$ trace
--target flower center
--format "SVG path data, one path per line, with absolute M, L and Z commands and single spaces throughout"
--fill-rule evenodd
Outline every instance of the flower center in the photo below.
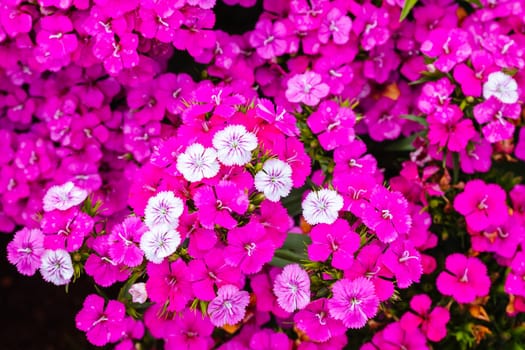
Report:
M 419 260 L 419 257 L 415 256 L 411 256 L 409 251 L 408 250 L 404 250 L 402 254 L 398 261 L 401 263 L 405 262 L 411 259 Z
M 320 312 L 315 315 L 318 319 L 320 325 L 326 325 L 325 314 L 324 312 Z
M 464 274 L 463 275 L 460 279 L 460 282 L 467 283 L 468 281 L 468 268 L 465 268 Z
M 389 219 L 387 220 L 391 220 L 393 219 L 393 215 L 391 213 L 388 209 L 383 209 L 385 210 L 382 210 L 381 214 L 382 218 L 386 220 Z
M 481 201 L 479 202 L 478 206 L 477 206 L 479 210 L 484 210 L 488 209 L 488 206 L 486 202 L 488 198 L 486 195 L 485 195 Z
M 252 256 L 254 251 L 256 248 L 256 244 L 253 242 L 249 243 L 251 244 L 246 244 L 244 247 L 247 252 L 248 257 L 249 256 Z

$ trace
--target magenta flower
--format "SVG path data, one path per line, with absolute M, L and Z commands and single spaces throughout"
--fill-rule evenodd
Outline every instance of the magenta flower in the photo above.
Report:
M 508 209 L 506 203 L 506 193 L 501 187 L 495 184 L 487 184 L 481 180 L 477 179 L 469 181 L 465 186 L 464 191 L 457 195 L 454 201 L 454 209 L 465 216 L 466 222 L 468 227 L 475 231 L 480 231 L 485 229 L 490 225 L 497 226 L 502 224 L 507 220 L 508 214 Z
M 288 80 L 287 87 L 285 94 L 289 102 L 296 103 L 303 103 L 309 106 L 314 106 L 318 104 L 320 100 L 328 95 L 330 89 L 328 85 L 322 82 L 322 77 L 317 73 L 313 71 L 308 71 L 303 74 L 297 74 Z
M 328 43 L 331 37 L 335 44 L 342 45 L 348 42 L 349 38 L 350 31 L 352 27 L 352 22 L 350 18 L 344 15 L 344 14 L 339 8 L 335 7 L 328 12 L 322 22 L 318 31 L 318 37 L 320 42 L 324 44 Z
M 412 329 L 409 331 L 404 330 L 400 322 L 395 322 L 390 324 L 382 330 L 382 332 L 378 333 L 374 336 L 373 341 L 380 350 L 391 350 L 404 349 L 419 350 L 428 349 L 427 341 L 424 334 L 418 329 Z
M 70 252 L 78 250 L 83 245 L 85 237 L 91 233 L 94 225 L 94 221 L 92 217 L 81 211 L 77 208 L 72 208 L 64 211 L 59 210 L 55 210 L 45 213 L 41 221 L 41 226 L 42 230 L 45 235 L 44 242 L 46 249 L 65 249 Z
M 356 34 L 360 34 L 361 38 L 360 43 L 364 50 L 369 51 L 377 46 L 384 45 L 390 37 L 390 31 L 388 27 L 390 19 L 389 13 L 383 8 L 379 8 L 370 3 L 365 3 L 361 6 L 356 6 L 356 10 L 354 14 L 356 17 L 352 29 Z
M 89 294 L 84 301 L 83 307 L 76 316 L 76 325 L 79 330 L 85 331 L 88 340 L 92 345 L 101 346 L 118 341 L 122 337 L 125 332 L 124 326 L 125 306 L 121 303 L 115 300 L 109 300 L 106 306 L 103 298 L 94 294 Z
M 308 246 L 308 256 L 313 261 L 326 261 L 331 254 L 332 256 L 331 265 L 336 268 L 344 270 L 350 268 L 353 263 L 354 253 L 360 248 L 360 238 L 358 234 L 352 231 L 346 220 L 338 219 L 332 224 L 319 224 L 312 228 L 310 235 L 312 240 L 312 244 Z
M 483 124 L 482 131 L 485 139 L 491 143 L 493 143 L 512 138 L 515 128 L 514 124 L 507 119 L 515 120 L 519 119 L 521 114 L 521 107 L 518 103 L 508 104 L 499 101 L 496 97 L 490 97 L 485 101 L 475 106 L 473 112 L 474 116 L 478 123 Z
M 249 39 L 250 44 L 255 48 L 258 55 L 265 59 L 271 59 L 282 55 L 287 52 L 289 44 L 286 38 L 288 35 L 286 26 L 280 21 L 273 23 L 267 18 L 261 18 L 257 23 L 254 31 L 250 34 Z
M 132 317 L 125 317 L 123 321 L 123 325 L 124 329 L 122 337 L 117 345 L 115 346 L 114 350 L 134 350 L 135 346 L 133 339 L 139 340 L 143 338 L 145 330 L 144 329 L 144 325 L 142 321 L 133 319 Z
M 189 309 L 185 309 L 182 314 L 182 317 L 176 317 L 172 320 L 168 321 L 168 325 L 165 326 L 166 330 L 163 336 L 166 339 L 165 350 L 203 350 L 213 348 L 214 342 L 211 336 L 214 329 L 208 317 L 202 317 L 201 312 L 196 312 Z
M 477 133 L 473 125 L 472 120 L 463 118 L 463 112 L 455 105 L 450 105 L 439 113 L 435 113 L 428 116 L 427 120 L 429 125 L 428 138 L 430 144 L 435 144 L 440 147 L 446 147 L 452 151 L 460 151 L 466 148 L 469 141 L 477 135 Z
M 421 276 L 423 272 L 421 257 L 420 253 L 415 249 L 410 240 L 404 240 L 400 238 L 391 244 L 383 255 L 382 260 L 383 264 L 393 273 L 396 278 L 398 287 L 401 288 L 408 288 L 413 282 L 419 282 Z
M 195 204 L 198 209 L 197 215 L 201 224 L 204 228 L 212 229 L 217 225 L 230 229 L 234 228 L 237 224 L 237 220 L 233 218 L 232 214 L 244 214 L 248 208 L 249 202 L 248 197 L 245 191 L 232 182 L 226 181 L 222 181 L 214 187 L 208 186 L 202 186 L 195 192 L 194 197 Z
M 331 338 L 344 334 L 347 329 L 340 320 L 337 320 L 330 316 L 326 298 L 322 298 L 311 302 L 302 310 L 296 313 L 294 317 L 294 322 L 296 323 L 296 327 L 307 334 L 310 340 L 318 342 L 325 342 Z
M 452 296 L 458 303 L 471 303 L 478 297 L 485 297 L 489 292 L 491 281 L 487 274 L 487 269 L 482 261 L 475 257 L 468 257 L 459 253 L 455 253 L 448 256 L 445 262 L 446 271 L 441 272 L 438 277 L 436 282 L 438 291 L 444 295 Z
M 294 136 L 299 134 L 299 129 L 297 128 L 296 121 L 295 117 L 289 113 L 280 105 L 274 106 L 273 102 L 267 99 L 259 98 L 256 105 L 256 116 L 260 117 L 277 128 L 287 136 Z
M 235 325 L 243 319 L 248 305 L 250 301 L 249 293 L 233 285 L 225 285 L 220 287 L 217 293 L 218 295 L 209 303 L 207 312 L 210 317 L 211 323 L 217 327 L 221 327 L 225 325 Z
M 167 304 L 167 311 L 182 311 L 188 302 L 193 296 L 190 279 L 190 272 L 183 260 L 180 258 L 171 263 L 165 260 L 161 264 L 148 263 L 147 267 L 147 271 L 149 278 L 146 283 L 146 290 L 151 301 L 163 304 Z
M 486 172 L 490 170 L 491 165 L 491 161 L 493 150 L 491 144 L 486 140 L 478 136 L 473 138 L 465 150 L 464 149 L 459 152 L 460 161 L 459 161 L 462 171 L 468 174 L 472 174 L 476 172 Z
M 484 50 L 478 50 L 472 52 L 471 58 L 472 68 L 471 68 L 464 63 L 457 65 L 454 69 L 454 78 L 460 85 L 462 90 L 466 96 L 480 97 L 482 93 L 482 84 L 486 79 L 489 74 L 498 69 L 494 64 L 493 59 L 491 54 Z
M 115 226 L 112 229 L 108 239 L 109 243 L 109 256 L 116 264 L 123 264 L 130 267 L 134 267 L 140 265 L 143 260 L 143 253 L 139 246 L 140 240 L 142 236 L 148 229 L 138 217 L 127 217 L 122 223 Z
M 510 265 L 511 270 L 506 279 L 505 284 L 505 290 L 507 293 L 520 296 L 525 297 L 525 254 L 522 250 L 514 256 Z
M 370 203 L 364 207 L 362 216 L 363 222 L 375 232 L 380 241 L 387 243 L 394 241 L 400 234 L 404 234 L 408 232 L 412 224 L 411 218 L 408 212 L 408 202 L 400 192 L 391 192 L 382 186 L 377 186 L 370 196 Z
M 374 284 L 369 280 L 363 277 L 359 277 L 353 280 L 342 279 L 334 283 L 332 287 L 333 296 L 328 301 L 328 305 L 330 314 L 334 319 L 341 320 L 346 327 L 355 329 L 364 327 L 368 320 L 376 315 L 379 305 L 379 300 L 376 294 Z
M 228 245 L 225 249 L 225 255 L 226 263 L 232 266 L 238 266 L 243 273 L 248 274 L 258 273 L 262 268 L 264 264 L 268 263 L 272 258 L 275 250 L 275 246 L 269 237 L 266 237 L 263 225 L 252 220 L 243 227 L 234 228 L 228 232 Z
M 124 33 L 117 38 L 113 32 L 110 32 L 99 35 L 93 48 L 93 53 L 95 57 L 103 62 L 105 70 L 111 75 L 114 76 L 118 75 L 123 69 L 127 69 L 135 67 L 139 64 L 139 57 L 137 50 L 139 40 L 137 35 L 129 33 Z
M 191 272 L 192 289 L 196 297 L 201 300 L 210 301 L 216 297 L 215 287 L 219 288 L 225 285 L 234 285 L 241 289 L 244 284 L 244 277 L 237 266 L 228 266 L 225 262 L 223 249 L 213 249 L 208 251 L 207 255 L 202 259 L 195 259 L 189 262 L 188 266 Z
M 355 114 L 350 108 L 340 107 L 335 101 L 323 101 L 319 106 L 317 110 L 308 117 L 307 123 L 313 133 L 318 135 L 319 142 L 324 149 L 329 151 L 344 146 L 349 145 L 354 139 L 355 134 L 353 127 L 355 123 Z
M 10 263 L 16 266 L 18 271 L 22 274 L 28 276 L 32 276 L 40 268 L 41 262 L 41 258 L 44 252 L 44 247 L 43 243 L 44 239 L 43 233 L 38 229 L 34 229 L 24 228 L 23 230 L 17 231 L 12 240 L 7 246 L 7 258 Z
M 130 271 L 123 265 L 117 263 L 110 258 L 109 250 L 111 241 L 109 236 L 99 236 L 93 240 L 92 245 L 93 251 L 89 256 L 85 264 L 85 270 L 87 275 L 92 276 L 95 282 L 100 286 L 107 287 L 118 281 L 124 281 L 129 277 Z
M 310 301 L 310 280 L 307 272 L 301 268 L 298 264 L 291 264 L 284 267 L 283 271 L 275 278 L 273 290 L 279 304 L 285 311 L 291 312 L 302 309 L 308 305 Z
M 447 334 L 446 326 L 450 318 L 450 313 L 446 308 L 438 306 L 431 311 L 431 307 L 432 301 L 428 295 L 424 294 L 419 294 L 412 297 L 410 304 L 411 310 L 407 312 L 401 317 L 400 324 L 403 329 L 408 332 L 419 327 L 429 340 L 436 342 L 441 341 Z
M 470 56 L 472 49 L 469 43 L 469 37 L 468 32 L 457 28 L 449 29 L 439 28 L 430 33 L 428 38 L 421 46 L 421 51 L 429 57 L 437 58 L 437 60 L 433 63 L 435 67 L 443 72 L 448 72 L 453 69 L 455 65 L 464 61 Z
M 286 334 L 281 332 L 275 332 L 269 329 L 263 329 L 258 331 L 251 337 L 249 345 L 249 349 L 256 350 L 269 350 L 273 349 L 288 350 L 292 350 L 293 345 L 292 341 L 288 338 Z

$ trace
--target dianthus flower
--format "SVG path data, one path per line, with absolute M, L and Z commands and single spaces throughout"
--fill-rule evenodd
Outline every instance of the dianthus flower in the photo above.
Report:
M 506 279 L 505 284 L 505 290 L 507 293 L 520 296 L 525 297 L 525 253 L 522 251 L 516 254 L 512 260 L 510 267 L 511 270 Z
M 252 152 L 258 145 L 256 135 L 247 131 L 243 125 L 230 125 L 215 134 L 212 141 L 214 147 L 217 151 L 217 159 L 223 164 L 229 166 L 237 165 L 242 166 L 249 162 L 252 157 Z
M 273 102 L 267 99 L 259 98 L 256 105 L 256 115 L 274 126 L 288 136 L 294 136 L 299 134 L 299 130 L 296 124 L 296 119 L 281 106 L 280 105 L 274 106 Z
M 87 198 L 88 194 L 86 190 L 76 187 L 73 182 L 67 182 L 62 185 L 58 185 L 50 187 L 44 196 L 43 201 L 43 207 L 44 211 L 59 210 L 66 210 L 72 207 L 80 204 Z
M 191 182 L 196 182 L 201 180 L 204 178 L 212 178 L 219 172 L 220 166 L 217 160 L 217 152 L 212 148 L 206 148 L 198 143 L 194 143 L 186 148 L 185 152 L 179 155 L 176 166 L 178 171 L 183 175 L 185 179 Z
M 194 350 L 209 349 L 213 347 L 214 343 L 213 338 L 211 337 L 214 327 L 211 323 L 209 318 L 203 317 L 200 313 L 187 308 L 182 313 L 181 317 L 176 317 L 169 321 L 165 328 L 166 330 L 163 336 L 166 340 L 165 347 L 166 350 Z
M 50 282 L 56 285 L 63 285 L 68 284 L 73 276 L 74 272 L 71 257 L 67 251 L 60 249 L 56 250 L 45 250 L 41 258 L 40 271 L 45 281 Z
M 502 224 L 507 220 L 508 214 L 508 209 L 506 203 L 506 193 L 501 187 L 495 184 L 487 184 L 481 180 L 477 179 L 469 181 L 465 186 L 464 191 L 457 195 L 454 201 L 454 209 L 465 216 L 466 222 L 468 227 L 475 231 L 480 231 L 485 229 L 490 225 L 496 226 Z
M 290 165 L 279 159 L 272 159 L 267 160 L 263 165 L 262 170 L 255 175 L 255 186 L 258 191 L 263 192 L 267 199 L 273 202 L 277 202 L 282 197 L 286 197 L 290 192 L 293 184 L 292 179 L 292 169 Z
M 517 103 L 508 104 L 502 102 L 492 95 L 485 101 L 475 106 L 473 112 L 475 118 L 478 123 L 483 124 L 482 130 L 484 138 L 491 143 L 493 143 L 512 138 L 515 128 L 514 124 L 507 119 L 515 120 L 520 118 L 521 112 L 521 105 Z
M 437 58 L 433 65 L 442 72 L 448 72 L 453 69 L 455 65 L 464 61 L 470 56 L 472 49 L 469 43 L 469 37 L 468 32 L 458 28 L 450 29 L 438 28 L 429 34 L 429 38 L 421 44 L 421 51 L 429 57 Z
M 114 262 L 118 264 L 123 264 L 130 267 L 134 267 L 140 265 L 143 260 L 143 253 L 139 246 L 140 240 L 142 236 L 148 229 L 142 222 L 140 218 L 136 217 L 128 217 L 120 224 L 114 226 L 108 238 L 109 246 L 109 255 Z
M 306 221 L 311 225 L 319 224 L 320 223 L 331 224 L 337 220 L 339 210 L 341 210 L 344 202 L 342 196 L 337 193 L 336 191 L 328 189 L 320 189 L 322 190 L 310 192 L 302 202 L 303 216 Z
M 319 143 L 326 150 L 333 150 L 339 147 L 349 145 L 354 139 L 354 131 L 353 127 L 355 122 L 355 113 L 349 108 L 339 106 L 335 101 L 323 101 L 315 112 L 310 115 L 307 120 L 307 123 L 313 133 L 318 134 Z
M 400 322 L 401 327 L 407 331 L 410 331 L 421 326 L 421 329 L 428 339 L 435 342 L 441 341 L 447 334 L 446 326 L 450 318 L 450 313 L 446 308 L 438 306 L 431 310 L 432 301 L 428 295 L 424 294 L 420 294 L 413 296 L 410 302 L 411 311 L 407 312 L 401 317 Z
M 393 273 L 396 278 L 397 284 L 399 288 L 407 288 L 414 282 L 419 282 L 421 276 L 423 271 L 420 253 L 415 249 L 412 243 L 408 240 L 399 239 L 390 245 L 382 257 L 383 264 Z
M 149 199 L 145 211 L 145 224 L 151 229 L 157 226 L 165 225 L 174 228 L 178 227 L 178 220 L 184 210 L 184 205 L 182 200 L 174 195 L 173 191 L 161 191 Z
M 483 262 L 477 258 L 473 257 L 468 257 L 459 253 L 455 253 L 448 256 L 445 262 L 446 271 L 440 273 L 436 282 L 438 291 L 443 294 L 451 296 L 459 303 L 471 303 L 478 297 L 485 297 L 489 292 L 491 281 L 487 274 L 487 269 Z
M 310 301 L 310 280 L 307 272 L 301 268 L 298 264 L 292 264 L 285 266 L 283 270 L 275 279 L 273 287 L 274 294 L 277 296 L 277 300 L 280 306 L 285 310 L 289 312 L 293 312 L 298 309 L 302 309 L 308 305 Z
M 39 269 L 41 262 L 41 258 L 44 252 L 44 247 L 43 243 L 44 239 L 43 233 L 38 229 L 33 229 L 25 228 L 16 232 L 12 241 L 7 246 L 7 258 L 10 263 L 15 265 L 20 273 L 27 276 L 32 276 Z
M 92 344 L 98 346 L 103 346 L 109 343 L 116 342 L 121 338 L 125 331 L 123 322 L 125 314 L 125 307 L 122 303 L 115 300 L 109 300 L 106 306 L 103 298 L 95 294 L 91 294 L 84 299 L 83 307 L 76 316 L 76 325 L 79 330 L 85 331 L 88 341 Z
M 213 325 L 217 327 L 221 327 L 225 325 L 235 325 L 243 319 L 248 305 L 250 301 L 249 293 L 243 290 L 239 290 L 238 286 L 230 285 L 224 285 L 218 289 L 217 296 L 209 303 L 207 311 Z
M 503 103 L 511 104 L 517 102 L 519 97 L 518 90 L 518 86 L 516 81 L 512 77 L 508 75 L 503 72 L 493 72 L 488 76 L 487 80 L 483 86 L 483 97 L 488 100 L 492 95 L 497 99 Z
M 162 304 L 167 304 L 167 311 L 183 311 L 187 303 L 193 296 L 190 279 L 190 272 L 185 262 L 180 258 L 171 263 L 166 260 L 159 264 L 148 263 L 147 268 L 147 273 L 149 277 L 146 283 L 146 290 L 151 301 Z
M 309 339 L 318 342 L 324 342 L 335 336 L 343 335 L 347 329 L 340 320 L 337 320 L 330 316 L 328 307 L 327 299 L 323 298 L 311 302 L 302 310 L 296 313 L 294 317 L 294 322 L 296 323 L 296 327 L 307 334 Z
M 375 232 L 380 241 L 387 243 L 394 241 L 400 234 L 404 234 L 408 232 L 412 223 L 411 217 L 408 213 L 408 202 L 400 192 L 391 192 L 382 186 L 377 186 L 370 196 L 370 203 L 364 207 L 362 216 L 363 222 Z
M 330 89 L 328 85 L 322 82 L 322 77 L 317 73 L 313 71 L 308 71 L 303 74 L 297 74 L 290 78 L 288 82 L 285 94 L 289 102 L 296 103 L 303 103 L 309 106 L 314 106 L 318 104 L 320 100 L 328 95 Z
M 338 7 L 334 7 L 327 13 L 322 22 L 319 29 L 318 34 L 319 41 L 324 44 L 328 43 L 331 37 L 335 44 L 342 45 L 348 42 L 349 38 L 350 31 L 352 27 L 352 20 L 341 11 Z
M 282 55 L 287 52 L 289 44 L 286 36 L 288 35 L 286 26 L 280 21 L 273 23 L 267 18 L 261 18 L 257 23 L 253 32 L 250 33 L 249 40 L 250 44 L 255 48 L 258 55 L 265 59 L 271 59 Z
M 375 292 L 374 284 L 369 280 L 363 277 L 359 277 L 354 280 L 342 279 L 334 283 L 332 287 L 333 296 L 328 301 L 328 305 L 330 314 L 334 319 L 341 320 L 346 327 L 355 329 L 364 327 L 369 319 L 375 316 L 378 310 L 379 304 L 379 300 Z
M 435 144 L 442 148 L 447 147 L 449 150 L 457 152 L 465 149 L 469 141 L 477 135 L 477 133 L 473 125 L 472 120 L 463 118 L 463 113 L 457 105 L 451 105 L 438 113 L 434 113 L 428 116 L 427 120 L 429 125 L 428 138 L 430 144 Z
M 275 332 L 269 329 L 263 329 L 256 332 L 250 339 L 249 348 L 253 350 L 267 350 L 271 349 L 292 350 L 292 341 L 288 338 L 286 334 L 281 332 Z
M 332 224 L 319 224 L 312 228 L 310 235 L 312 242 L 308 247 L 308 256 L 313 261 L 325 261 L 332 254 L 331 265 L 336 268 L 344 270 L 349 268 L 353 264 L 354 254 L 360 247 L 360 238 L 358 234 L 352 231 L 348 223 L 342 219 L 338 219 Z
M 144 233 L 140 240 L 140 247 L 144 254 L 147 260 L 157 264 L 162 262 L 167 257 L 176 251 L 181 242 L 181 237 L 179 232 L 175 229 L 168 226 L 155 226 L 155 227 Z
M 127 267 L 112 260 L 109 254 L 110 244 L 109 236 L 103 235 L 94 239 L 91 243 L 92 252 L 87 259 L 85 263 L 85 272 L 94 279 L 95 283 L 106 288 L 118 281 L 124 281 L 130 276 L 130 270 L 126 268 Z

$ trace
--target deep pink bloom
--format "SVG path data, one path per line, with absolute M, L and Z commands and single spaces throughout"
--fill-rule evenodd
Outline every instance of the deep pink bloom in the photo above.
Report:
M 383 45 L 390 37 L 390 31 L 388 27 L 390 19 L 389 13 L 383 8 L 379 8 L 370 3 L 365 3 L 361 6 L 356 6 L 354 13 L 356 17 L 353 24 L 352 29 L 355 33 L 360 35 L 361 37 L 360 43 L 364 50 L 369 51 L 377 46 Z
M 446 326 L 450 318 L 450 313 L 445 307 L 438 306 L 431 310 L 432 301 L 428 295 L 424 294 L 419 294 L 412 297 L 410 304 L 411 310 L 403 315 L 400 320 L 401 327 L 407 331 L 410 331 L 421 326 L 421 329 L 428 339 L 435 342 L 441 341 L 447 334 Z
M 44 252 L 44 247 L 43 243 L 44 239 L 43 233 L 38 229 L 34 229 L 24 228 L 23 230 L 17 231 L 12 240 L 7 246 L 7 258 L 10 263 L 16 266 L 18 271 L 22 274 L 28 276 L 32 276 L 39 269 L 41 262 L 41 257 Z
M 212 348 L 214 344 L 214 342 L 211 336 L 214 329 L 208 317 L 202 317 L 201 313 L 189 309 L 185 309 L 182 314 L 182 317 L 176 317 L 169 321 L 167 321 L 165 333 L 161 336 L 166 339 L 165 350 L 206 350 Z
M 399 238 L 388 247 L 382 257 L 383 264 L 393 273 L 396 278 L 397 284 L 399 288 L 408 288 L 413 282 L 419 282 L 421 276 L 423 272 L 422 265 L 421 256 L 418 250 L 415 249 L 414 246 L 410 240 L 406 240 Z
M 412 329 L 409 331 L 404 330 L 399 322 L 394 322 L 385 327 L 381 332 L 376 334 L 373 339 L 373 343 L 381 350 L 396 350 L 400 349 L 421 350 L 426 350 L 429 348 L 426 341 L 425 335 L 418 329 Z
M 481 180 L 477 179 L 469 181 L 465 186 L 464 191 L 457 195 L 454 201 L 454 209 L 465 216 L 466 222 L 468 227 L 475 231 L 480 231 L 485 229 L 490 225 L 496 226 L 502 224 L 507 220 L 508 214 L 508 209 L 506 203 L 506 193 L 499 185 L 493 184 L 487 184 Z
M 454 69 L 454 78 L 460 85 L 463 92 L 466 96 L 481 97 L 482 91 L 482 83 L 487 80 L 487 75 L 499 69 L 493 63 L 492 55 L 484 50 L 478 50 L 472 52 L 471 58 L 472 68 L 471 68 L 464 63 L 458 64 Z
M 487 274 L 487 269 L 481 260 L 475 257 L 468 257 L 459 253 L 455 253 L 448 256 L 445 262 L 446 271 L 440 273 L 436 282 L 438 291 L 443 294 L 451 296 L 459 303 L 471 303 L 478 297 L 483 297 L 488 295 L 491 283 L 490 279 Z
M 442 110 L 444 108 L 448 107 L 451 101 L 451 96 L 454 91 L 455 86 L 451 83 L 450 79 L 445 77 L 436 81 L 428 82 L 424 84 L 419 98 L 417 103 L 418 107 L 423 113 L 430 114 L 434 112 Z
M 247 274 L 251 274 L 259 272 L 265 264 L 271 260 L 276 249 L 271 239 L 265 235 L 264 225 L 252 220 L 245 226 L 234 228 L 228 232 L 228 245 L 225 249 L 225 258 L 227 263 L 232 266 L 238 266 L 243 273 Z
M 286 26 L 280 21 L 272 23 L 270 19 L 266 18 L 261 18 L 257 23 L 253 32 L 251 32 L 249 39 L 250 44 L 255 48 L 258 55 L 265 59 L 271 59 L 282 55 L 288 51 L 288 46 L 289 46 L 287 38 L 288 35 Z
M 179 258 L 175 261 L 170 263 L 166 260 L 159 264 L 148 263 L 147 267 L 147 271 L 149 278 L 146 283 L 146 287 L 150 300 L 163 304 L 167 303 L 167 311 L 182 311 L 193 295 L 191 287 L 190 272 L 187 266 L 183 260 Z
M 237 226 L 237 222 L 232 215 L 233 213 L 242 214 L 247 210 L 249 204 L 248 197 L 245 191 L 232 182 L 227 181 L 223 181 L 214 187 L 208 186 L 202 186 L 195 192 L 194 197 L 195 204 L 198 209 L 197 215 L 202 226 L 209 229 L 213 229 L 216 224 L 228 229 L 231 229 Z
M 86 261 L 85 266 L 86 274 L 92 277 L 97 284 L 104 287 L 108 287 L 118 281 L 123 281 L 127 279 L 131 272 L 125 265 L 119 264 L 112 260 L 109 253 L 110 247 L 110 240 L 109 236 L 99 236 L 93 240 L 91 245 L 94 252 L 91 253 Z
M 492 146 L 487 140 L 478 136 L 471 139 L 470 144 L 464 149 L 459 152 L 460 161 L 459 161 L 462 171 L 468 174 L 472 174 L 476 172 L 485 172 L 489 171 L 492 164 L 491 160 L 493 151 Z
M 125 310 L 125 306 L 121 303 L 115 300 L 109 300 L 106 306 L 103 298 L 95 294 L 91 294 L 84 299 L 83 307 L 76 316 L 76 325 L 79 330 L 85 331 L 89 342 L 97 346 L 103 346 L 109 343 L 116 342 L 122 337 L 125 332 L 124 324 Z
M 408 232 L 412 223 L 411 217 L 408 213 L 408 202 L 400 192 L 391 192 L 382 186 L 377 186 L 369 197 L 370 203 L 364 207 L 362 216 L 363 222 L 375 232 L 381 242 L 389 243 L 396 239 L 400 235 Z
M 342 279 L 334 283 L 332 287 L 333 296 L 328 301 L 328 305 L 330 314 L 334 319 L 341 320 L 346 327 L 351 328 L 361 328 L 365 326 L 368 320 L 376 315 L 379 305 L 379 300 L 376 294 L 374 285 L 370 280 L 363 277 L 359 277 L 353 280 Z
M 320 100 L 328 95 L 330 89 L 328 85 L 322 82 L 322 77 L 317 73 L 313 71 L 308 71 L 302 74 L 296 74 L 288 80 L 287 87 L 285 94 L 289 102 L 296 103 L 303 103 L 309 106 L 314 106 L 318 104 Z
M 94 226 L 94 219 L 77 208 L 72 208 L 64 211 L 58 210 L 49 211 L 45 213 L 41 221 L 41 226 L 42 230 L 45 235 L 44 242 L 46 249 L 65 249 L 69 252 L 76 251 L 83 245 L 85 237 L 91 233 Z
M 116 345 L 114 350 L 135 350 L 135 345 L 132 339 L 136 339 L 139 340 L 143 338 L 144 334 L 144 325 L 142 321 L 133 319 L 132 317 L 125 317 L 123 323 L 124 329 L 124 333 L 118 344 Z
M 352 27 L 352 20 L 341 11 L 337 6 L 328 11 L 322 22 L 318 31 L 318 38 L 321 43 L 326 44 L 332 38 L 333 42 L 337 44 L 342 45 L 348 42 L 349 38 L 350 31 Z
M 323 298 L 311 302 L 302 310 L 296 313 L 294 317 L 294 322 L 296 323 L 296 327 L 307 334 L 310 340 L 320 342 L 324 342 L 335 336 L 343 335 L 347 329 L 340 320 L 337 320 L 330 316 L 327 303 L 327 299 Z
M 432 114 L 427 117 L 429 127 L 428 138 L 430 144 L 435 144 L 442 148 L 446 147 L 452 151 L 460 151 L 466 148 L 469 141 L 477 135 L 477 133 L 473 125 L 472 120 L 463 118 L 463 112 L 455 105 L 451 105 L 437 113 Z
M 241 290 L 236 286 L 227 284 L 218 289 L 217 296 L 209 303 L 207 311 L 213 325 L 217 327 L 221 327 L 225 325 L 235 325 L 243 319 L 248 305 L 250 301 L 250 297 L 248 292 Z
M 286 111 L 283 107 L 279 105 L 275 106 L 270 100 L 262 98 L 258 98 L 256 106 L 256 116 L 260 117 L 269 123 L 273 125 L 281 131 L 288 136 L 294 136 L 299 134 L 299 129 L 297 128 L 296 121 L 295 117 Z
M 281 332 L 277 333 L 269 329 L 262 329 L 257 332 L 251 337 L 250 344 L 250 349 L 257 350 L 270 350 L 274 349 L 287 350 L 292 350 L 293 343 L 287 336 L 286 334 Z
M 510 266 L 511 270 L 505 282 L 505 290 L 507 293 L 520 296 L 525 297 L 525 253 L 521 251 L 516 254 L 512 260 Z
M 433 63 L 435 67 L 443 72 L 448 72 L 453 69 L 455 65 L 464 61 L 470 56 L 472 49 L 469 43 L 469 36 L 467 32 L 458 28 L 450 29 L 439 28 L 430 33 L 428 38 L 421 46 L 421 51 L 429 57 L 437 58 L 437 60 Z
M 139 217 L 128 217 L 120 224 L 113 227 L 109 236 L 109 255 L 114 262 L 118 264 L 123 264 L 130 267 L 134 267 L 140 265 L 143 260 L 143 253 L 139 246 L 140 240 L 142 236 L 149 229 L 143 223 Z
M 298 264 L 291 264 L 284 267 L 283 271 L 275 278 L 273 290 L 279 304 L 284 310 L 291 312 L 302 309 L 310 302 L 310 279 L 307 272 L 301 268 Z
M 352 231 L 346 220 L 338 219 L 332 224 L 319 224 L 312 228 L 310 235 L 312 242 L 308 247 L 308 256 L 313 261 L 326 261 L 331 254 L 332 256 L 331 265 L 336 268 L 344 270 L 350 268 L 353 263 L 354 257 L 354 253 L 360 248 L 360 238 L 358 234 Z
M 350 145 L 354 138 L 355 134 L 353 128 L 355 121 L 355 113 L 349 108 L 339 106 L 335 101 L 323 101 L 319 106 L 317 110 L 310 115 L 307 120 L 307 123 L 313 133 L 318 135 L 319 142 L 324 149 L 330 151 L 342 146 Z

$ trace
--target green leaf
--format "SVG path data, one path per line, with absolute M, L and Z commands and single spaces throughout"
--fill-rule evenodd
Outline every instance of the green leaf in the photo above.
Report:
M 405 1 L 400 17 L 399 22 L 402 22 L 408 15 L 414 6 L 417 4 L 418 0 L 405 0 Z
M 428 123 L 426 119 L 422 117 L 414 115 L 401 115 L 400 118 L 401 118 L 413 121 L 418 123 L 426 127 L 428 126 Z
M 481 0 L 467 0 L 467 2 L 475 5 L 479 7 L 480 8 L 484 7 L 483 6 L 481 2 L 479 1 Z
M 412 151 L 415 149 L 413 145 L 414 138 L 415 139 L 418 135 L 419 134 L 414 134 L 406 138 L 403 138 L 390 144 L 383 149 L 388 152 L 401 152 Z

